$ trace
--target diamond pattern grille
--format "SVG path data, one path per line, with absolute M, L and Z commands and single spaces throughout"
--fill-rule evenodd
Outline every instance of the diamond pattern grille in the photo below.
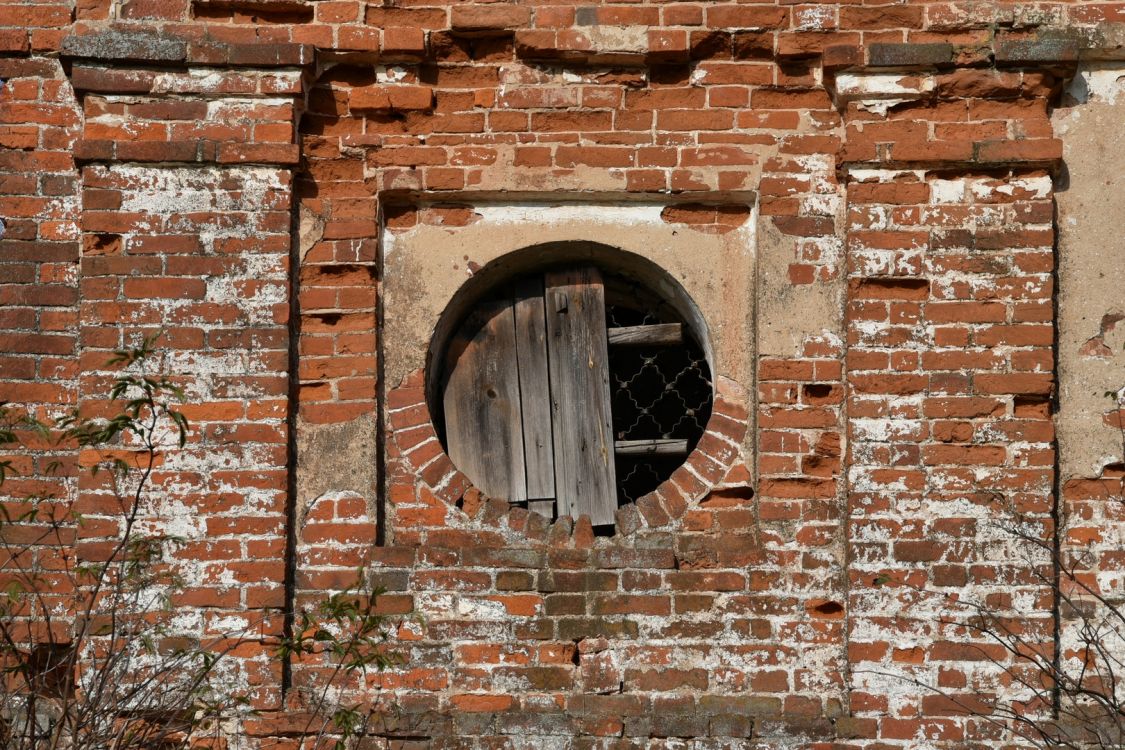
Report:
M 711 411 L 713 390 L 710 371 L 704 353 L 685 323 L 683 343 L 677 345 L 622 347 L 611 347 L 609 354 L 613 425 L 616 441 L 663 439 L 686 440 L 689 453 L 703 434 Z M 682 464 L 686 455 L 620 455 L 616 456 L 619 505 L 632 502 L 654 489 Z M 683 322 L 666 303 L 652 298 L 650 293 L 635 289 L 624 299 L 620 289 L 613 289 L 607 284 L 607 322 L 610 328 Z

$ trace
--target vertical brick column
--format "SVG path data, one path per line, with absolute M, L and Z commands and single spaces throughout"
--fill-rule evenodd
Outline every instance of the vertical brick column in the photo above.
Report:
M 348 75 L 365 75 L 374 83 L 375 73 L 344 69 L 326 72 L 312 89 L 308 111 L 302 116 L 302 140 L 306 163 L 297 183 L 301 219 L 299 291 L 300 320 L 300 419 L 309 426 L 344 423 L 374 413 L 377 375 L 376 350 L 377 263 L 379 220 L 376 180 L 370 178 L 363 154 L 351 141 L 364 139 L 364 115 L 357 109 L 352 119 L 339 118 L 338 87 L 356 80 Z
M 0 58 L 0 402 L 9 402 L 15 413 L 25 412 L 46 422 L 61 416 L 77 403 L 78 196 L 77 175 L 72 154 L 79 118 L 77 103 L 60 65 L 52 59 L 36 58 Z M 68 524 L 56 530 L 45 523 L 48 518 L 66 519 L 75 492 L 74 467 L 65 450 L 58 450 L 30 431 L 21 431 L 23 445 L 2 457 L 13 462 L 13 470 L 0 490 L 0 498 L 11 518 L 18 518 L 30 510 L 27 497 L 44 496 L 35 522 L 5 525 L 6 541 L 17 546 L 28 545 L 31 550 L 16 563 L 6 563 L 5 572 L 34 569 L 44 575 L 53 595 L 66 596 L 69 581 L 61 574 L 57 556 L 70 551 L 74 527 Z M 0 51 L 8 41 L 24 40 L 38 21 L 58 20 L 61 7 L 49 5 L 18 11 L 12 5 L 0 6 L 0 13 L 26 14 L 27 30 L 0 29 Z M 59 618 L 59 638 L 65 628 L 65 618 Z
M 849 436 L 850 660 L 854 677 L 852 709 L 860 717 L 878 718 L 881 740 L 908 748 L 922 738 L 960 743 L 986 738 L 996 728 L 965 716 L 965 707 L 986 710 L 991 701 L 1018 698 L 1020 690 L 1000 673 L 1009 660 L 1000 644 L 957 624 L 971 617 L 977 604 L 1006 619 L 1030 641 L 1049 645 L 1052 635 L 1049 555 L 1012 535 L 1010 526 L 1047 541 L 1052 533 L 1053 430 L 1049 411 L 1053 380 L 1051 176 L 1043 172 L 1023 170 L 951 175 L 918 171 L 871 170 L 849 181 L 847 337 Z M 947 698 L 922 686 L 940 688 Z
M 785 704 L 786 713 L 838 716 L 844 707 L 837 696 L 842 692 L 845 668 L 845 596 L 839 561 L 842 542 L 840 487 L 843 388 L 839 346 L 813 341 L 804 346 L 803 357 L 761 359 L 758 364 L 759 383 L 757 520 L 769 564 L 752 572 L 751 588 L 760 592 L 759 606 L 774 617 L 753 620 L 753 633 L 768 641 L 804 641 L 788 690 L 795 692 L 815 686 L 822 694 L 823 703 L 790 696 Z
M 81 408 L 90 414 L 105 413 L 107 390 L 117 373 L 105 365 L 113 350 L 158 333 L 157 353 L 144 367 L 173 376 L 183 384 L 191 430 L 186 448 L 168 450 L 153 473 L 143 510 L 142 531 L 178 537 L 165 556 L 183 583 L 171 596 L 177 612 L 171 636 L 227 645 L 243 638 L 231 660 L 231 688 L 244 689 L 257 709 L 278 705 L 280 670 L 271 653 L 281 632 L 286 595 L 289 466 L 288 435 L 291 202 L 290 164 L 296 161 L 294 95 L 302 91 L 300 71 L 274 67 L 299 64 L 302 52 L 289 46 L 272 46 L 269 56 L 238 57 L 247 50 L 216 44 L 192 47 L 192 61 L 199 66 L 243 62 L 239 69 L 175 67 L 186 59 L 187 45 L 181 41 L 156 41 L 145 31 L 84 29 L 85 35 L 69 38 L 65 53 L 75 58 L 70 76 L 81 97 L 83 116 L 74 154 L 87 163 L 81 174 L 82 199 L 79 316 Z M 80 558 L 97 559 L 109 539 L 120 533 L 120 507 L 103 477 L 82 476 L 76 507 L 87 519 L 77 541 Z M 161 54 L 170 66 L 161 69 L 106 64 L 106 55 L 134 59 Z
M 112 350 L 160 331 L 159 354 L 147 367 L 169 373 L 184 383 L 187 401 L 183 410 L 193 426 L 187 448 L 169 451 L 153 476 L 145 527 L 184 539 L 174 550 L 175 566 L 185 583 L 171 603 L 183 613 L 184 637 L 220 639 L 232 632 L 277 636 L 282 622 L 275 612 L 284 606 L 286 496 L 287 492 L 288 278 L 290 179 L 287 169 L 256 167 L 93 165 L 82 170 L 84 204 L 81 315 L 83 405 L 88 410 L 104 409 L 105 390 L 115 374 L 104 366 Z M 100 478 L 86 478 L 80 497 L 81 510 L 90 517 L 79 543 L 93 551 L 104 535 L 119 533 L 110 490 Z M 276 674 L 269 677 L 271 644 L 250 642 L 238 650 L 248 660 L 242 675 L 257 706 L 277 701 Z
M 846 718 L 846 596 L 842 451 L 845 426 L 841 300 L 843 191 L 830 153 L 839 148 L 839 115 L 823 91 L 812 87 L 811 70 L 795 65 L 778 74 L 778 86 L 754 89 L 750 108 L 739 113 L 740 126 L 790 128 L 777 142 L 777 153 L 762 160 L 759 187 L 758 310 L 755 525 L 760 529 L 767 565 L 751 573 L 751 587 L 759 592 L 757 607 L 773 616 L 754 620 L 752 634 L 766 642 L 800 644 L 799 649 L 781 663 L 792 664 L 783 712 L 794 719 L 808 721 L 811 738 L 816 721 L 831 717 L 833 734 Z M 748 51 L 770 40 L 767 36 L 742 31 L 735 36 L 735 47 Z M 797 307 L 806 311 L 804 318 L 791 313 Z M 815 691 L 815 699 L 798 693 Z M 731 69 L 748 63 L 731 63 Z

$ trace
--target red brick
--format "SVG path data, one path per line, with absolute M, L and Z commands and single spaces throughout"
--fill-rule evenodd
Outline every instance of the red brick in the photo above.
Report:
M 409 27 L 388 27 L 382 29 L 382 37 L 381 44 L 383 53 L 390 56 L 401 55 L 412 57 L 425 55 L 426 47 L 425 33 L 421 28 Z M 323 3 L 317 7 L 323 7 Z
M 433 90 L 427 86 L 413 86 L 405 85 L 383 86 L 379 85 L 352 89 L 349 96 L 349 106 L 355 111 L 383 111 L 394 110 L 405 111 L 430 109 L 433 105 Z
M 123 290 L 126 296 L 132 298 L 203 299 L 206 291 L 206 284 L 202 279 L 179 278 L 138 278 L 125 280 Z
M 484 31 L 509 30 L 529 26 L 531 13 L 529 8 L 509 5 L 454 5 L 451 11 L 450 27 L 456 30 L 480 32 Z
M 711 4 L 706 10 L 706 21 L 709 26 L 720 28 L 777 29 L 787 27 L 789 23 L 789 9 L 782 7 L 767 7 L 751 5 L 727 5 Z

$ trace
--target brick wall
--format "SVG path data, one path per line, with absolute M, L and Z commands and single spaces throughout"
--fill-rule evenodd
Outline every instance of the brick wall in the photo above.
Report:
M 306 605 L 351 583 L 357 565 L 368 564 L 405 662 L 346 693 L 388 707 L 373 747 L 983 747 L 1003 740 L 1004 731 L 959 707 L 1025 698 L 1002 672 L 1012 662 L 960 624 L 981 601 L 1049 650 L 1057 627 L 1050 555 L 1026 555 L 1004 522 L 1050 543 L 1059 511 L 1055 474 L 1055 183 L 1063 151 L 1048 114 L 1079 61 L 1122 59 L 1123 3 L 615 3 L 565 4 L 205 0 L 82 0 L 74 4 L 0 3 L 0 396 L 43 415 L 105 399 L 109 350 L 162 329 L 161 363 L 189 384 L 192 440 L 154 476 L 161 497 L 154 522 L 186 538 L 175 562 L 189 584 L 178 602 L 190 629 L 217 636 L 241 621 L 258 633 L 238 649 L 240 671 L 264 716 L 248 728 L 272 742 L 285 725 L 271 710 L 302 711 L 301 690 L 323 675 L 314 662 L 293 663 L 290 693 L 269 658 L 289 607 Z M 673 200 L 681 231 L 755 230 L 759 287 L 742 289 L 758 313 L 761 353 L 743 382 L 721 378 L 708 437 L 668 484 L 619 513 L 615 537 L 595 536 L 587 519 L 544 520 L 479 494 L 443 454 L 426 404 L 424 372 L 384 383 L 382 330 L 383 310 L 381 237 L 424 221 L 455 233 L 473 221 L 473 202 L 499 196 L 538 200 Z M 49 488 L 68 510 L 98 517 L 106 486 L 78 476 L 72 451 L 61 479 L 44 480 L 46 446 L 34 446 L 8 491 Z M 1120 489 L 1120 457 L 1101 475 L 1067 483 L 1075 543 L 1105 520 Z M 95 523 L 77 539 L 51 539 L 42 554 L 98 541 L 108 528 Z M 753 195 L 754 212 L 727 207 L 730 194 Z M 1090 576 L 1119 563 L 1103 551 Z

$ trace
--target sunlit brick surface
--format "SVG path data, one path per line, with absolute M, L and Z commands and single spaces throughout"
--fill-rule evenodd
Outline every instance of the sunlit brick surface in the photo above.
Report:
M 1092 591 L 1121 596 L 1121 454 L 1103 456 L 1101 475 L 1056 477 L 1057 340 L 1056 207 L 1065 138 L 1049 119 L 1079 64 L 1121 65 L 1122 2 L 720 2 L 460 3 L 329 0 L 86 0 L 0 3 L 0 397 L 43 417 L 104 408 L 111 350 L 162 330 L 156 362 L 186 383 L 191 440 L 157 469 L 151 523 L 181 537 L 177 628 L 214 637 L 243 632 L 231 678 L 247 686 L 258 710 L 239 743 L 298 748 L 305 691 L 327 673 L 314 659 L 292 662 L 287 694 L 274 653 L 288 608 L 313 604 L 369 567 L 404 663 L 342 687 L 344 698 L 385 707 L 369 748 L 1008 748 L 1004 727 L 965 712 L 1027 697 L 1006 670 L 1015 662 L 961 624 L 982 603 L 1045 650 L 1074 642 L 1065 612 L 1056 623 L 1050 543 L 1061 518 L 1060 544 Z M 720 377 L 707 432 L 685 465 L 653 493 L 619 509 L 614 537 L 596 536 L 587 518 L 550 520 L 480 494 L 445 456 L 427 406 L 425 372 L 384 383 L 381 329 L 383 310 L 381 237 L 425 223 L 455 234 L 476 221 L 475 202 L 500 196 L 545 202 L 667 201 L 661 219 L 680 233 L 720 234 L 752 224 L 757 282 L 724 292 L 754 299 L 757 357 L 744 383 Z M 39 442 L 20 454 L 4 493 L 52 492 L 60 509 L 90 518 L 41 541 L 40 564 L 95 552 L 116 530 L 104 481 L 82 473 L 83 456 Z M 1098 428 L 1121 428 L 1120 410 L 1089 414 Z M 1014 524 L 1048 549 L 1016 541 Z

